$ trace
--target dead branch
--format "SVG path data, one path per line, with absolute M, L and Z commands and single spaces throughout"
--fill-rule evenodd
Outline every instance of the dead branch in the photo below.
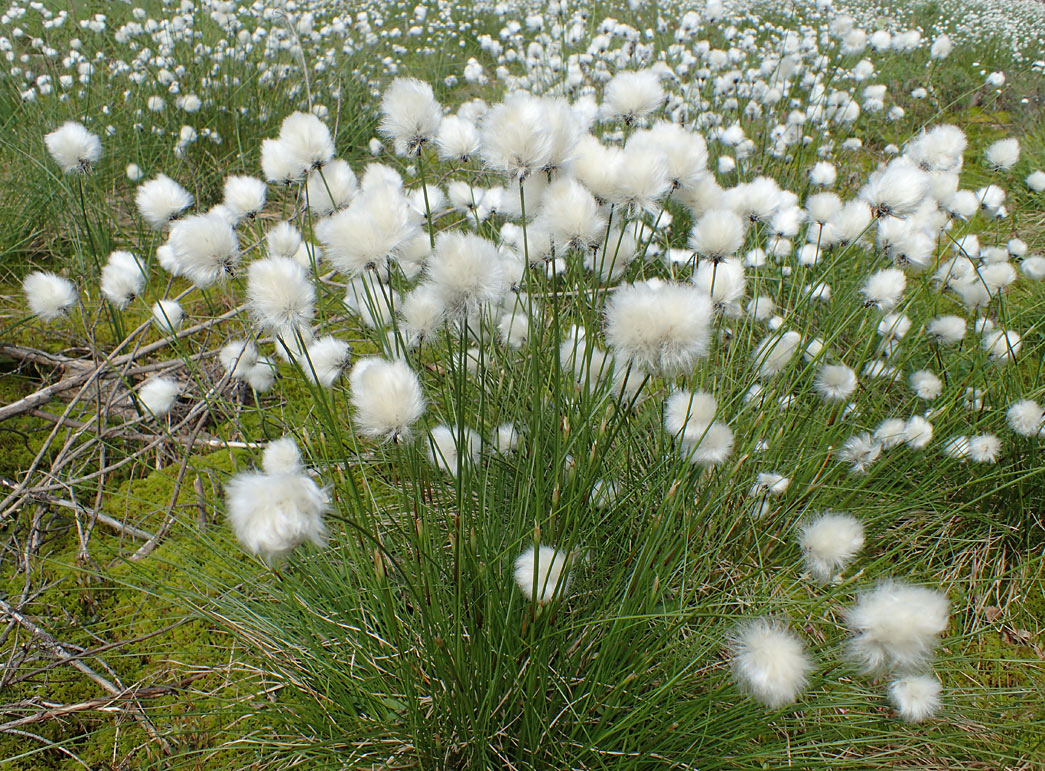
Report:
M 162 696 L 182 690 L 195 681 L 207 676 L 210 672 L 199 672 L 188 676 L 175 683 L 165 685 L 134 688 L 129 688 L 107 697 L 100 697 L 73 704 L 61 704 L 48 702 L 41 700 L 28 700 L 8 705 L 0 709 L 9 714 L 15 710 L 44 707 L 42 711 L 16 719 L 0 725 L 0 732 L 8 732 L 13 729 L 83 711 L 120 712 L 124 709 L 116 705 L 123 701 L 134 701 Z

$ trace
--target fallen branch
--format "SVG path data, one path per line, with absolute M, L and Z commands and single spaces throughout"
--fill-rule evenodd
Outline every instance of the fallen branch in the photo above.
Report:
M 61 704 L 30 700 L 13 704 L 0 708 L 4 713 L 10 713 L 16 708 L 33 708 L 43 706 L 44 710 L 8 722 L 0 725 L 0 732 L 7 732 L 17 728 L 79 712 L 88 711 L 118 712 L 124 710 L 116 704 L 123 701 L 153 698 L 180 691 L 193 682 L 210 673 L 200 672 L 186 677 L 176 683 L 165 685 L 126 689 L 110 696 L 91 699 L 74 704 Z

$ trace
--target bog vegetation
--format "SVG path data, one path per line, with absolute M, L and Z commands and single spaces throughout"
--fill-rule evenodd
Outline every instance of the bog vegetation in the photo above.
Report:
M 1037 4 L 887 7 L 868 3 L 556 3 L 276 4 L 184 0 L 140 5 L 13 3 L 0 17 L 4 280 L 0 633 L 0 752 L 10 768 L 648 769 L 829 768 L 1031 768 L 1043 763 L 1042 581 L 1045 310 L 1045 139 L 1039 103 L 1044 65 L 1033 48 L 1045 14 Z

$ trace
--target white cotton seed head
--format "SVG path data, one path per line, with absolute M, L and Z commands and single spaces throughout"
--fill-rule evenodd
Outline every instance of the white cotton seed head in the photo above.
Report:
M 904 426 L 903 433 L 903 442 L 913 449 L 923 449 L 932 441 L 934 430 L 932 425 L 926 418 L 916 415 L 907 420 Z
M 453 160 L 462 161 L 473 157 L 478 153 L 480 145 L 480 138 L 478 130 L 473 122 L 457 116 L 449 116 L 442 119 L 436 139 L 439 156 L 444 160 Z
M 842 462 L 850 464 L 851 473 L 859 475 L 867 472 L 872 464 L 878 460 L 882 451 L 882 445 L 869 432 L 863 432 L 848 438 L 838 450 L 838 459 Z
M 101 158 L 102 146 L 99 138 L 78 122 L 70 121 L 65 123 L 57 129 L 45 135 L 44 139 L 46 148 L 52 157 L 65 173 L 81 173 L 89 171 L 91 166 Z
M 975 462 L 987 464 L 992 464 L 996 463 L 1000 455 L 1002 447 L 1000 440 L 995 436 L 991 434 L 983 434 L 968 438 L 968 452 L 967 457 L 971 460 Z
M 290 163 L 298 170 L 292 178 L 297 179 L 310 170 L 320 168 L 332 159 L 335 151 L 334 144 L 327 126 L 315 115 L 311 113 L 295 112 L 285 118 L 281 126 L 279 138 L 291 159 Z
M 780 333 L 774 333 L 769 335 L 760 342 L 753 353 L 753 360 L 760 377 L 772 377 L 784 369 L 798 350 L 801 343 L 801 335 L 794 331 L 784 331 Z
M 906 335 L 912 324 L 911 319 L 904 314 L 890 313 L 884 316 L 877 327 L 877 332 L 883 339 L 899 341 Z
M 841 244 L 848 244 L 857 240 L 867 229 L 871 222 L 873 214 L 868 204 L 863 200 L 853 200 L 843 204 L 836 214 L 832 217 L 828 224 L 832 231 L 834 241 Z
M 691 232 L 689 242 L 690 247 L 699 255 L 713 261 L 719 261 L 736 254 L 742 246 L 746 235 L 746 225 L 739 215 L 728 209 L 711 209 L 704 213 L 694 226 Z
M 152 415 L 156 417 L 162 417 L 170 411 L 181 390 L 181 386 L 175 380 L 164 377 L 153 377 L 144 382 L 138 391 L 138 398 L 144 408 Z
M 587 251 L 602 244 L 606 226 L 606 222 L 592 194 L 572 177 L 561 177 L 548 185 L 542 198 L 538 225 L 544 229 L 560 253 L 572 249 Z
M 716 421 L 707 426 L 693 427 L 687 427 L 687 437 L 694 431 L 693 444 L 683 445 L 683 454 L 690 463 L 707 468 L 720 465 L 726 461 L 732 453 L 734 445 L 734 435 L 729 426 L 724 423 Z M 694 428 L 702 428 L 701 432 L 696 432 Z
M 153 325 L 164 335 L 174 335 L 181 326 L 184 316 L 183 310 L 177 300 L 158 300 L 151 308 Z
M 910 675 L 893 680 L 889 685 L 888 690 L 890 701 L 899 714 L 906 722 L 919 723 L 934 715 L 941 707 L 941 683 L 934 675 Z
M 348 343 L 331 336 L 325 336 L 309 343 L 303 354 L 297 356 L 297 360 L 305 375 L 310 381 L 327 388 L 331 388 L 340 377 L 349 362 L 351 347 Z M 291 341 L 287 341 L 288 346 L 292 345 Z
M 322 168 L 311 171 L 306 179 L 306 195 L 309 206 L 313 214 L 324 217 L 348 206 L 358 191 L 358 184 L 356 176 L 348 163 L 341 159 L 333 159 Z
M 807 568 L 821 583 L 829 581 L 848 565 L 864 545 L 864 527 L 853 515 L 841 513 L 827 512 L 816 517 L 802 525 L 799 536 L 799 542 Z
M 467 469 L 478 461 L 482 438 L 473 430 L 465 428 L 459 438 L 457 429 L 444 425 L 439 425 L 430 432 L 427 453 L 429 461 L 439 470 L 456 477 L 460 467 Z
M 835 167 L 832 163 L 825 161 L 819 161 L 810 170 L 809 174 L 810 184 L 820 187 L 833 187 L 837 178 L 837 171 Z
M 658 108 L 664 100 L 664 94 L 659 75 L 651 69 L 636 71 L 617 72 L 606 86 L 603 104 L 603 112 L 609 117 L 619 117 L 627 123 L 633 122 L 637 119 L 646 116 Z
M 52 272 L 34 271 L 26 276 L 22 285 L 31 313 L 46 321 L 51 321 L 64 315 L 76 304 L 78 295 L 75 286 L 71 281 Z
M 236 379 L 244 379 L 248 371 L 258 362 L 258 350 L 252 341 L 238 339 L 229 341 L 219 352 L 218 359 L 224 370 Z
M 542 123 L 549 136 L 551 145 L 548 161 L 545 168 L 550 171 L 566 167 L 572 159 L 576 145 L 581 135 L 588 127 L 578 121 L 577 114 L 565 98 L 545 95 L 540 101 L 543 117 Z
M 883 170 L 873 173 L 860 193 L 861 197 L 871 208 L 874 215 L 878 217 L 887 215 L 902 218 L 914 215 L 929 194 L 929 177 L 925 172 L 901 157 L 893 161 Z
M 505 423 L 496 427 L 493 433 L 491 444 L 496 452 L 501 455 L 510 455 L 517 449 L 520 439 L 520 434 L 518 429 L 511 423 Z
M 401 155 L 410 155 L 420 152 L 423 145 L 435 139 L 442 119 L 442 106 L 435 100 L 432 88 L 428 83 L 414 78 L 396 78 L 385 91 L 382 98 L 379 131 L 393 141 L 396 152 Z
M 304 268 L 294 260 L 284 257 L 268 257 L 253 261 L 248 268 L 247 291 L 248 308 L 256 323 L 264 330 L 274 334 L 293 337 L 296 330 L 309 329 L 315 313 L 315 289 Z
M 140 185 L 136 192 L 136 205 L 143 218 L 154 229 L 163 229 L 175 218 L 193 203 L 193 196 L 180 185 L 166 175 L 160 174 L 155 178 Z
M 216 213 L 190 216 L 175 223 L 171 228 L 168 244 L 171 248 L 173 257 L 181 272 L 198 287 L 207 288 L 225 276 L 234 274 L 240 259 L 239 244 L 235 232 L 226 220 Z
M 709 297 L 716 309 L 731 317 L 739 317 L 742 313 L 740 304 L 744 297 L 746 289 L 746 280 L 744 268 L 738 259 L 724 259 L 718 263 L 706 261 L 700 262 L 692 278 L 694 285 Z
M 355 197 L 347 208 L 337 212 L 317 225 L 315 231 L 329 261 L 340 271 L 350 276 L 355 276 L 368 269 L 382 269 L 398 248 L 417 233 L 418 227 L 411 214 L 410 206 L 400 187 L 392 184 L 375 184 L 367 187 L 365 179 L 363 191 Z
M 262 468 L 266 474 L 298 474 L 303 473 L 304 467 L 301 453 L 293 437 L 284 437 L 271 441 L 264 447 L 262 458 Z
M 905 149 L 904 154 L 910 161 L 926 171 L 947 172 L 957 172 L 962 168 L 963 155 L 967 145 L 967 140 L 963 131 L 956 126 L 947 124 L 936 126 L 921 133 L 909 142 Z
M 696 287 L 677 284 L 659 284 L 639 283 L 620 286 L 611 296 L 606 306 L 606 340 L 615 355 L 623 364 L 669 376 L 693 371 L 697 360 L 708 354 L 712 309 L 710 300 Z
M 761 618 L 744 624 L 733 634 L 731 662 L 734 680 L 741 689 L 770 709 L 777 709 L 795 701 L 798 695 L 805 687 L 812 662 L 805 652 L 801 640 L 780 623 L 771 619 Z
M 828 401 L 847 401 L 856 390 L 859 384 L 856 372 L 846 365 L 824 365 L 819 371 L 814 382 L 814 386 L 822 398 Z
M 985 159 L 990 167 L 1004 171 L 1009 169 L 1019 160 L 1020 148 L 1018 138 L 1006 138 L 993 143 L 985 150 Z
M 279 223 L 271 228 L 266 235 L 266 244 L 270 255 L 276 257 L 294 258 L 302 244 L 302 238 L 298 229 L 290 223 L 285 221 Z
M 344 300 L 345 306 L 369 328 L 374 329 L 384 327 L 391 321 L 394 309 L 400 305 L 400 296 L 392 287 L 379 281 L 375 274 L 363 274 L 349 281 Z
M 678 124 L 666 121 L 659 121 L 650 129 L 637 131 L 628 139 L 627 146 L 631 148 L 642 147 L 650 149 L 660 154 L 664 162 L 668 178 L 673 189 L 695 187 L 707 172 L 707 145 L 702 136 Z
M 101 273 L 101 290 L 107 300 L 118 308 L 122 309 L 126 307 L 133 298 L 139 295 L 145 286 L 146 276 L 144 267 L 135 255 L 126 251 L 114 251 L 110 255 Z
M 431 338 L 446 318 L 446 308 L 440 289 L 432 284 L 423 283 L 407 294 L 398 308 L 400 319 L 400 331 L 408 347 L 413 347 Z
M 510 348 L 518 350 L 525 344 L 529 336 L 530 325 L 529 318 L 523 309 L 517 308 L 501 315 L 497 325 L 499 338 Z
M 364 436 L 381 441 L 408 442 L 412 437 L 412 427 L 425 411 L 425 400 L 418 377 L 403 360 L 389 361 L 375 356 L 358 360 L 349 376 L 351 401 L 355 411 L 355 421 L 359 430 Z
M 934 318 L 928 323 L 926 330 L 930 337 L 936 342 L 942 345 L 955 345 L 963 339 L 967 330 L 967 323 L 961 316 L 947 315 Z
M 326 532 L 323 516 L 329 505 L 329 495 L 304 473 L 271 473 L 245 472 L 234 476 L 225 486 L 228 520 L 239 542 L 247 552 L 258 556 L 271 565 L 277 562 L 303 543 L 309 541 L 318 546 L 324 545 Z
M 787 490 L 790 484 L 790 479 L 774 472 L 761 472 L 756 475 L 756 480 L 748 494 L 752 497 L 759 497 L 763 496 L 778 497 L 783 495 Z
M 949 615 L 949 602 L 942 592 L 923 587 L 887 580 L 861 595 L 856 604 L 847 611 L 847 623 L 854 636 L 849 645 L 850 654 L 865 673 L 906 672 L 924 667 L 931 658 L 939 636 L 947 627 Z
M 226 178 L 224 185 L 224 192 L 223 203 L 236 221 L 252 218 L 260 212 L 264 206 L 266 195 L 266 186 L 264 182 L 254 177 L 243 175 L 234 175 Z
M 1018 401 L 1011 405 L 1006 414 L 1006 419 L 1009 426 L 1016 434 L 1026 437 L 1033 437 L 1038 435 L 1042 428 L 1045 413 L 1042 408 L 1036 401 L 1026 399 Z
M 655 209 L 659 201 L 669 192 L 671 184 L 664 154 L 658 150 L 641 146 L 625 147 L 617 168 L 618 176 L 615 187 L 616 193 L 612 203 L 635 210 L 639 209 L 651 212 Z
M 874 306 L 886 312 L 891 311 L 899 302 L 906 287 L 906 277 L 902 270 L 891 268 L 874 273 L 866 282 L 860 291 L 865 296 L 865 303 L 869 306 Z
M 691 392 L 682 390 L 671 393 L 666 402 L 664 413 L 664 426 L 666 431 L 687 447 L 691 447 L 700 440 L 705 428 L 713 421 L 718 404 L 712 394 L 704 392 Z
M 543 606 L 555 598 L 563 596 L 569 588 L 570 579 L 568 555 L 549 546 L 540 546 L 535 549 L 532 545 L 516 559 L 514 566 L 515 581 L 528 600 L 534 600 Z
M 1014 360 L 1021 350 L 1022 342 L 1020 334 L 1011 330 L 991 330 L 984 334 L 982 340 L 982 346 L 992 360 L 1000 364 L 1006 363 Z
M 926 400 L 931 400 L 936 398 L 942 393 L 943 383 L 935 374 L 928 370 L 920 370 L 913 372 L 909 379 L 909 383 L 912 391 L 920 398 Z
M 544 110 L 540 98 L 524 93 L 515 93 L 508 96 L 503 103 L 493 107 L 484 116 L 480 130 L 482 158 L 494 169 L 506 173 L 513 178 L 526 177 L 548 165 L 553 151 L 553 138 L 543 124 Z
M 574 156 L 571 168 L 572 174 L 602 202 L 617 200 L 619 196 L 619 183 L 625 154 L 621 148 L 603 145 L 596 137 L 588 134 L 580 139 L 574 150 Z
M 833 193 L 825 192 L 812 195 L 806 201 L 805 208 L 811 221 L 823 225 L 833 218 L 841 208 L 842 203 L 839 197 Z M 813 228 L 813 238 L 817 237 L 818 228 Z
M 1040 192 L 1045 191 L 1045 171 L 1037 170 L 1027 176 L 1025 181 L 1029 189 L 1034 192 Z
M 265 393 L 271 389 L 275 382 L 277 372 L 275 362 L 268 357 L 263 356 L 259 356 L 255 365 L 248 370 L 244 378 L 245 382 L 255 391 L 259 393 Z
M 494 244 L 478 235 L 455 230 L 441 232 L 436 240 L 435 248 L 426 268 L 428 280 L 439 294 L 445 309 L 451 315 L 459 315 L 480 307 L 497 303 L 507 289 L 506 276 L 502 258 Z
M 306 171 L 288 144 L 279 139 L 269 138 L 262 141 L 261 148 L 261 167 L 267 181 L 274 184 L 289 185 L 303 176 Z

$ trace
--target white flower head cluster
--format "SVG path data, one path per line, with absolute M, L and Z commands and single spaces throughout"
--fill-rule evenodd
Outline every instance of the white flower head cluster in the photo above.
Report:
M 275 564 L 307 540 L 320 547 L 325 542 L 326 530 L 323 516 L 329 506 L 329 495 L 310 478 L 303 468 L 299 451 L 292 438 L 283 438 L 272 443 L 265 449 L 263 471 L 243 472 L 232 477 L 226 484 L 227 517 L 237 538 L 246 551 L 260 557 L 269 564 Z

